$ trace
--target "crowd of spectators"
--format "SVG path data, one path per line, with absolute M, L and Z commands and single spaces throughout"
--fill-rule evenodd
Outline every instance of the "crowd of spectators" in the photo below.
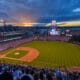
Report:
M 68 42 L 70 38 L 71 37 L 63 36 L 59 36 L 56 35 L 52 36 L 40 36 L 36 39 L 41 40 L 48 40 L 59 41 L 63 41 Z
M 6 50 L 10 48 L 13 48 L 26 42 L 31 42 L 33 39 L 33 37 L 29 38 L 28 39 L 26 38 L 14 40 L 9 41 L 0 43 L 0 51 L 2 51 Z
M 70 40 L 71 42 L 75 42 L 80 43 L 80 35 L 75 35 L 73 36 L 72 36 Z
M 67 41 L 65 42 L 69 41 L 70 38 L 65 36 L 35 36 L 27 38 L 14 39 L 16 40 L 12 39 L 14 40 L 8 40 L 7 38 L 7 41 L 4 41 L 0 43 L 0 51 L 2 51 L 6 50 L 10 48 L 13 48 L 24 43 L 33 41 L 34 40 L 54 40 L 63 41 Z
M 75 71 L 75 72 L 67 70 L 66 68 L 63 70 L 62 71 L 59 66 L 59 68 L 52 68 L 54 69 L 47 68 L 43 68 L 28 66 L 22 65 L 18 65 L 8 64 L 0 63 L 0 80 L 80 80 L 80 72 L 79 71 Z

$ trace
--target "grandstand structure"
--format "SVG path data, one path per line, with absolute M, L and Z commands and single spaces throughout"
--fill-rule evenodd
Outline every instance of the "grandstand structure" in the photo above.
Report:
M 42 26 L 26 27 L 19 26 L 5 25 L 1 27 L 0 28 L 0 52 L 4 51 L 10 48 L 14 48 L 24 43 L 26 43 L 30 42 L 34 40 L 49 41 L 49 40 L 52 41 L 58 41 L 69 42 L 69 40 L 70 40 L 72 36 L 76 35 L 80 35 L 80 28 L 79 26 L 73 27 L 64 27 L 66 26 L 62 27 L 61 26 L 53 27 L 57 25 L 54 25 L 52 23 L 52 26 L 46 27 Z M 25 80 L 21 78 L 25 78 L 27 80 L 79 80 L 80 78 L 80 73 L 78 71 L 80 71 L 80 68 L 77 68 L 77 71 L 75 74 L 74 71 L 75 70 L 74 68 L 71 72 L 70 70 L 72 69 L 64 68 L 59 68 L 61 67 L 52 69 L 46 68 L 41 68 L 43 69 L 36 67 L 21 65 L 17 65 L 7 64 L 3 62 L 4 63 L 0 63 L 0 76 L 1 80 L 4 80 L 1 78 L 4 78 L 5 76 L 4 74 L 8 75 L 8 76 L 6 76 L 7 79 L 8 77 L 9 76 L 11 76 L 11 79 L 9 80 Z M 56 33 L 57 30 L 59 32 L 58 35 L 56 35 L 55 31 Z M 15 76 L 16 72 L 18 72 L 17 76 L 16 74 Z M 49 33 L 52 31 L 52 34 Z M 28 75 L 23 75 L 26 74 Z M 3 69 L 4 67 L 4 71 Z M 4 75 L 4 77 L 2 76 Z M 55 24 L 55 21 L 54 22 Z
M 66 41 L 70 41 L 68 40 L 72 37 L 70 36 L 76 35 L 80 35 L 80 27 L 64 27 L 66 26 L 62 27 L 57 26 L 57 27 L 55 30 L 54 27 L 49 26 L 49 27 L 40 26 L 38 27 L 39 26 L 30 27 L 26 27 L 14 26 L 10 25 L 6 25 L 1 27 L 0 28 L 0 44 L 7 43 L 12 44 L 9 42 L 12 42 L 16 40 L 21 40 L 30 38 L 34 40 L 37 35 L 37 38 L 35 39 L 46 40 L 57 40 Z M 52 34 L 53 33 L 57 32 L 58 34 L 59 35 L 54 35 L 56 34 L 51 35 L 50 33 L 52 30 Z M 8 48 L 10 47 L 9 45 Z M 57 31 L 56 30 L 57 28 Z

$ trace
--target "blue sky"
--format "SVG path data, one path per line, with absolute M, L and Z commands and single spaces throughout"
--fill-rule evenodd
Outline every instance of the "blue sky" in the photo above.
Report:
M 57 16 L 70 16 L 74 15 L 72 16 L 79 15 L 80 17 L 80 0 L 0 0 L 0 18 L 10 22 L 14 22 L 19 21 L 23 19 L 24 20 L 30 19 L 34 20 L 32 21 L 31 22 L 35 21 L 34 22 L 41 17 L 50 17 L 54 16 L 52 17 Z

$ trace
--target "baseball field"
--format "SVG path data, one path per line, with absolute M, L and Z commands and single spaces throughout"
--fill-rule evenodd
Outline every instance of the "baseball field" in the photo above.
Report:
M 33 42 L 26 43 L 19 46 L 15 48 L 12 48 L 2 52 L 0 52 L 0 60 L 8 63 L 23 64 L 35 66 L 42 67 L 48 67 L 50 68 L 60 66 L 72 67 L 76 66 L 80 66 L 80 46 L 73 44 L 64 42 L 54 41 L 31 41 Z

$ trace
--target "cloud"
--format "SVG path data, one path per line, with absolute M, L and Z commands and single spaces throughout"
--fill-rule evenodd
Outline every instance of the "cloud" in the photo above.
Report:
M 80 8 L 77 8 L 72 11 L 73 12 L 80 12 Z
M 79 8 L 74 9 L 74 6 L 75 7 L 77 7 L 75 6 L 80 7 L 76 4 L 75 5 L 76 1 L 74 0 L 0 0 L 0 18 L 7 19 L 5 20 L 12 21 L 16 21 L 21 20 L 22 22 L 22 18 L 25 19 L 25 20 L 30 18 L 30 19 L 34 18 L 47 17 L 55 16 L 59 16 L 63 15 L 61 16 L 65 15 L 63 16 L 70 15 L 69 12 L 71 11 L 72 14 L 72 8 L 73 9 L 75 10 L 73 10 L 73 12 L 80 12 L 80 8 Z M 80 0 L 76 0 L 78 1 L 77 3 L 79 3 Z

